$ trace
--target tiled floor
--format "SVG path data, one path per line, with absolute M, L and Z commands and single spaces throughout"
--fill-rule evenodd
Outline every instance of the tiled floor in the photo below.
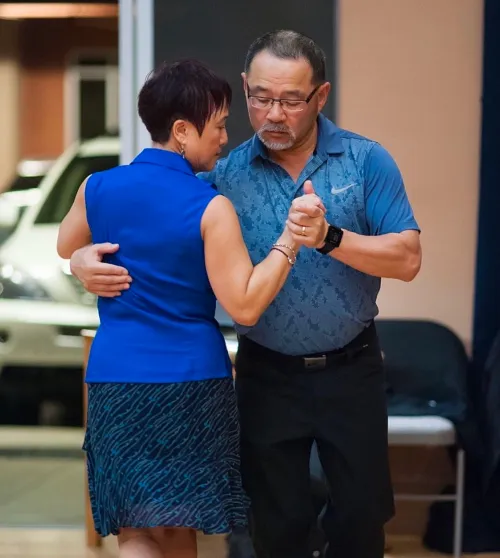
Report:
M 0 529 L 0 558 L 117 558 L 116 540 L 112 539 L 106 540 L 103 548 L 97 551 L 86 549 L 84 542 L 84 533 L 79 530 L 56 530 L 48 529 L 40 530 Z M 443 557 L 443 555 L 434 554 L 423 551 L 419 545 L 411 540 L 399 539 L 391 542 L 394 549 L 385 558 L 420 558 Z M 223 558 L 225 554 L 225 546 L 223 537 L 200 537 L 198 558 Z M 480 554 L 478 558 L 500 558 L 500 554 Z
M 46 457 L 9 457 L 1 456 L 0 461 L 0 526 L 19 527 L 68 527 L 81 528 L 84 524 L 84 464 L 83 457 L 79 459 Z
M 82 457 L 29 457 L 0 455 L 0 558 L 116 558 L 117 552 L 116 541 L 112 538 L 107 539 L 103 548 L 97 551 L 86 549 L 83 529 L 84 519 L 84 466 Z M 386 558 L 429 558 L 433 556 L 444 556 L 425 552 L 413 539 L 398 539 L 390 541 L 392 549 Z M 199 558 L 224 558 L 226 549 L 224 537 L 209 537 L 199 536 Z M 500 554 L 481 554 L 479 558 L 500 558 Z

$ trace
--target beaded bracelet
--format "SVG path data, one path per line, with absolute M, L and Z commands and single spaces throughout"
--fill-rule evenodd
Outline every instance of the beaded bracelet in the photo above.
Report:
M 292 266 L 294 265 L 296 261 L 296 257 L 294 256 L 289 256 L 285 251 L 280 248 L 276 246 L 273 246 L 270 251 L 275 250 L 281 252 L 282 254 L 286 256 L 290 265 Z
M 285 248 L 289 250 L 292 254 L 294 259 L 296 260 L 296 253 L 292 247 L 288 245 L 284 244 L 277 243 L 273 244 L 273 247 Z

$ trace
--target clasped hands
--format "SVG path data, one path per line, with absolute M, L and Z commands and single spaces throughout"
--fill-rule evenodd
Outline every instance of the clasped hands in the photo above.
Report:
M 329 223 L 325 219 L 326 209 L 321 199 L 315 192 L 311 181 L 309 180 L 304 183 L 304 195 L 295 199 L 291 205 L 286 223 L 287 227 L 297 243 L 310 248 L 320 248 L 324 245 Z

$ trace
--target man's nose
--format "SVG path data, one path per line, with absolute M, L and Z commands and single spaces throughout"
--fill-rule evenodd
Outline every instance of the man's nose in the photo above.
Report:
M 272 106 L 267 115 L 267 119 L 272 122 L 276 123 L 278 122 L 282 122 L 286 119 L 286 115 L 282 108 L 280 103 L 275 101 Z

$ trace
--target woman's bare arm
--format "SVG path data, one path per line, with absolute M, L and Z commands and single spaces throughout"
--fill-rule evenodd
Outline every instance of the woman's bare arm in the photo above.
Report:
M 85 189 L 88 178 L 81 185 L 76 195 L 72 206 L 60 225 L 57 243 L 57 251 L 60 257 L 68 260 L 76 250 L 85 246 L 91 243 L 91 232 L 87 220 L 85 202 Z
M 232 203 L 223 196 L 217 196 L 209 204 L 202 219 L 201 227 L 205 248 L 206 268 L 211 285 L 218 300 L 231 317 L 239 324 L 249 326 L 254 325 L 281 289 L 292 267 L 286 255 L 276 250 L 271 250 L 268 256 L 260 263 L 254 267 L 243 239 L 238 218 Z M 274 242 L 291 246 L 296 253 L 300 246 L 297 241 L 293 241 L 290 233 L 286 228 L 279 239 L 269 239 L 271 247 Z M 285 253 L 291 253 L 285 248 Z

